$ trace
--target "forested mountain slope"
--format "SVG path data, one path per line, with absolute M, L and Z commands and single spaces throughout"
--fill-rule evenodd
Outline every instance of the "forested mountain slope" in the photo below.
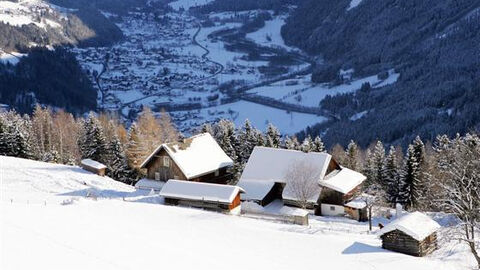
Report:
M 314 134 L 326 131 L 324 136 L 327 143 L 339 142 L 345 144 L 351 139 L 355 139 L 364 145 L 375 139 L 381 139 L 387 142 L 404 144 L 418 134 L 430 140 L 438 133 L 446 133 L 450 134 L 478 129 L 480 121 L 480 91 L 479 87 L 480 61 L 478 46 L 480 39 L 480 1 L 467 0 L 463 1 L 447 0 L 439 1 L 409 0 L 387 0 L 383 1 L 363 0 L 357 7 L 349 8 L 350 0 L 331 1 L 307 0 L 302 3 L 282 29 L 282 35 L 289 44 L 298 46 L 315 55 L 322 55 L 326 64 L 318 66 L 311 79 L 321 82 L 338 80 L 338 70 L 354 68 L 356 76 L 375 74 L 393 68 L 402 75 L 395 85 L 371 90 L 368 86 L 355 94 L 349 94 L 325 99 L 320 106 L 341 116 L 342 120 L 313 127 L 307 131 Z M 363 117 L 354 121 L 350 120 L 351 116 L 364 111 Z

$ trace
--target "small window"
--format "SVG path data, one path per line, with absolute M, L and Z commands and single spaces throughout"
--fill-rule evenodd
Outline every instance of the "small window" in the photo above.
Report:
M 219 170 L 216 170 L 214 174 L 215 177 L 218 177 L 219 175 Z
M 160 173 L 159 172 L 155 172 L 155 180 L 159 181 L 160 179 Z
M 164 167 L 169 167 L 170 165 L 170 161 L 168 156 L 163 156 L 163 163 Z
M 335 207 L 334 206 L 330 206 L 330 209 L 331 211 L 335 211 Z

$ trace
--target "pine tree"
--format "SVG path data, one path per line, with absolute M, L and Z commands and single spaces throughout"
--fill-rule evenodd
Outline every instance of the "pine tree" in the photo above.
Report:
M 409 207 L 413 207 L 416 203 L 416 198 L 414 195 L 415 185 L 417 181 L 418 176 L 419 166 L 413 145 L 410 144 L 408 147 L 407 152 L 405 159 L 405 163 L 403 172 L 402 177 L 404 184 L 404 186 L 402 187 L 400 195 L 404 204 L 405 204 Z
M 238 143 L 239 147 L 237 152 L 238 160 L 240 164 L 243 164 L 247 162 L 250 155 L 254 148 L 257 144 L 257 138 L 255 129 L 252 126 L 249 120 L 247 119 L 246 119 L 244 124 L 238 135 Z
M 391 146 L 387 156 L 385 160 L 384 170 L 383 174 L 385 179 L 386 190 L 385 188 L 387 199 L 386 197 L 387 202 L 391 203 L 393 205 L 398 202 L 400 202 L 400 191 L 402 186 L 401 181 L 399 164 L 397 158 L 397 152 L 394 146 Z
M 128 160 L 124 150 L 117 135 L 115 133 L 112 139 L 109 143 L 108 148 L 109 148 L 108 169 L 108 175 L 115 180 L 130 184 L 132 182 L 133 172 L 130 168 L 128 164 Z
M 425 162 L 425 147 L 421 139 L 417 136 L 413 142 L 408 148 L 403 176 L 403 182 L 406 184 L 402 190 L 402 194 L 405 201 L 408 207 L 412 208 L 416 208 L 420 207 L 420 203 L 425 193 L 426 184 L 424 182 L 424 176 L 426 163 Z
M 308 135 L 304 140 L 301 146 L 301 151 L 302 151 L 306 153 L 316 150 L 315 149 L 314 143 L 310 135 Z
M 373 181 L 377 183 L 379 186 L 384 188 L 385 186 L 383 171 L 384 171 L 385 153 L 385 149 L 382 142 L 381 141 L 377 141 L 372 154 L 373 163 L 374 175 Z
M 106 139 L 101 126 L 94 114 L 90 113 L 87 119 L 84 121 L 82 134 L 79 140 L 79 146 L 81 153 L 83 159 L 88 158 L 97 161 L 101 163 L 108 164 L 108 151 Z
M 324 143 L 323 142 L 319 136 L 316 136 L 313 143 L 314 146 L 312 151 L 315 152 L 326 152 Z
M 281 143 L 281 137 L 280 133 L 276 127 L 274 125 L 270 124 L 269 123 L 265 136 L 265 146 L 275 148 L 279 148 Z
M 286 136 L 284 144 L 286 149 L 294 150 L 298 150 L 300 149 L 300 145 L 296 137 L 294 136 L 292 137 Z
M 358 147 L 355 142 L 351 140 L 347 147 L 347 148 L 345 152 L 344 166 L 350 169 L 355 171 L 359 169 L 360 166 L 359 161 L 359 151 Z
M 214 134 L 213 131 L 213 129 L 210 123 L 204 123 L 202 126 L 201 130 L 199 131 L 202 133 L 208 133 L 212 135 Z

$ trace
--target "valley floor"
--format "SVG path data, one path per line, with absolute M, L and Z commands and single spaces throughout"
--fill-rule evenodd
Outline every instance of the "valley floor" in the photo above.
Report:
M 421 270 L 438 269 L 469 269 L 471 259 L 461 246 L 443 247 L 428 257 L 418 258 L 380 249 L 381 244 L 376 235 L 367 233 L 367 224 L 341 218 L 311 217 L 309 226 L 290 225 L 216 213 L 202 210 L 162 205 L 158 195 L 145 194 L 105 177 L 101 177 L 85 172 L 77 167 L 58 165 L 13 158 L 0 157 L 1 194 L 0 211 L 0 269 L 151 269 L 171 266 L 177 269 L 193 268 L 198 269 L 306 269 L 318 268 L 353 269 L 417 269 Z

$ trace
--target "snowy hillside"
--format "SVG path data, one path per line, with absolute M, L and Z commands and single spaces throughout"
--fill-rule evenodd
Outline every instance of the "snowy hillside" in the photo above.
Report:
M 380 242 L 376 236 L 366 233 L 367 225 L 343 218 L 310 217 L 310 226 L 289 225 L 215 213 L 206 211 L 148 203 L 131 202 L 138 196 L 132 187 L 115 182 L 109 178 L 96 176 L 77 167 L 58 165 L 7 157 L 0 157 L 1 194 L 0 213 L 0 269 L 150 269 L 156 267 L 173 267 L 177 269 L 192 267 L 196 269 L 256 269 L 260 268 L 291 269 L 310 269 L 316 266 L 333 267 L 340 269 L 423 269 L 465 269 L 469 264 L 469 258 L 460 253 L 458 248 L 443 248 L 427 258 L 418 258 L 387 251 L 380 248 Z M 96 200 L 84 198 L 87 190 L 95 191 L 103 197 Z M 62 198 L 78 197 L 70 205 L 61 205 Z M 47 199 L 47 204 L 33 202 Z

